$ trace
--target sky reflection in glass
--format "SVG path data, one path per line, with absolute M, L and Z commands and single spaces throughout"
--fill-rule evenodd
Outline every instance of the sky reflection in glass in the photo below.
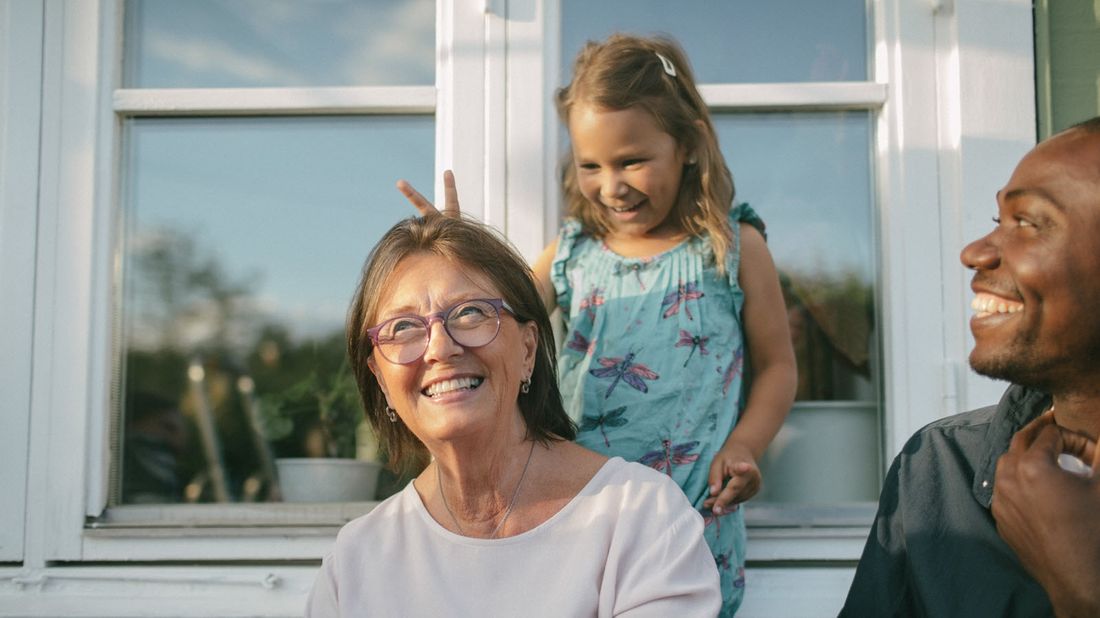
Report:
M 742 0 L 715 2 L 708 0 L 633 0 L 622 2 L 562 0 L 562 72 L 569 76 L 574 57 L 586 40 L 599 40 L 616 31 L 644 34 L 663 33 L 676 37 L 687 53 L 700 83 L 729 83 L 863 81 L 869 77 L 866 5 L 865 0 L 769 0 L 765 2 Z
M 126 250 L 130 259 L 153 245 L 182 237 L 194 242 L 198 257 L 216 262 L 229 280 L 246 282 L 251 288 L 249 311 L 257 312 L 257 321 L 272 321 L 287 327 L 293 336 L 317 336 L 341 329 L 360 269 L 369 250 L 394 222 L 415 213 L 394 187 L 395 179 L 407 178 L 416 186 L 431 186 L 434 143 L 433 117 L 360 117 L 181 119 L 137 119 L 126 122 L 127 143 Z M 131 269 L 127 274 L 128 309 L 141 315 L 143 299 L 156 292 Z M 140 328 L 134 343 L 141 346 Z
M 198 0 L 176 1 L 128 0 L 125 5 L 125 88 L 196 88 L 432 85 L 434 81 L 435 6 L 433 0 L 391 0 L 302 2 L 286 0 Z

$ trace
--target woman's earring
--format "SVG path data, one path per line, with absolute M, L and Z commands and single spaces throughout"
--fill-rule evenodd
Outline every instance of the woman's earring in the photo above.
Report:
M 395 423 L 397 419 L 394 408 L 387 406 L 386 409 L 386 413 L 388 418 L 391 423 Z
M 526 394 L 529 392 L 531 384 L 531 376 L 527 376 L 521 383 L 520 390 L 522 394 Z

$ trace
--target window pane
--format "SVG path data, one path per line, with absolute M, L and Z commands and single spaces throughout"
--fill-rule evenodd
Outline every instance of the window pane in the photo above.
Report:
M 363 262 L 370 248 L 390 225 L 414 211 L 394 189 L 394 180 L 403 176 L 418 186 L 431 186 L 434 139 L 433 118 L 372 116 L 351 118 L 132 119 L 125 122 L 124 227 L 121 243 L 120 344 L 122 428 L 121 503 L 255 501 L 278 498 L 271 485 L 271 457 L 355 455 L 355 431 L 362 412 L 344 360 L 343 320 Z
M 434 82 L 435 6 L 433 0 L 327 0 L 323 2 L 300 2 L 289 0 L 186 0 L 126 0 L 124 86 L 134 88 L 297 87 L 321 86 L 430 85 Z
M 879 480 L 879 458 L 877 331 L 874 318 L 875 282 L 872 187 L 870 163 L 872 120 L 869 112 L 718 114 L 714 118 L 722 149 L 733 173 L 739 201 L 748 201 L 766 221 L 769 243 L 783 286 L 799 370 L 798 404 L 761 462 L 767 482 L 758 500 L 796 502 L 843 502 L 876 499 Z
M 570 75 L 573 59 L 586 40 L 599 40 L 616 31 L 647 34 L 666 33 L 676 38 L 686 50 L 699 83 L 862 81 L 869 78 L 866 0 L 773 0 L 765 2 L 742 0 L 715 2 L 704 0 L 647 0 L 613 1 L 562 0 L 562 71 Z
M 811 114 L 717 114 L 714 119 L 722 148 L 734 177 L 738 201 L 748 201 L 766 220 L 770 246 L 792 308 L 792 333 L 801 352 L 799 400 L 872 400 L 876 398 L 869 372 L 872 352 L 874 265 L 870 168 L 870 116 L 866 111 Z

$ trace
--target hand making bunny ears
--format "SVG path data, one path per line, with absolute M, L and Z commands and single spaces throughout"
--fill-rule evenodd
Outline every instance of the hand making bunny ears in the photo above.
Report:
M 396 187 L 416 209 L 420 215 L 425 217 L 440 214 L 447 216 L 456 217 L 460 216 L 460 209 L 454 175 L 451 170 L 445 170 L 443 176 L 445 203 L 442 213 L 434 205 L 431 201 L 426 198 L 406 181 L 402 179 L 397 181 Z

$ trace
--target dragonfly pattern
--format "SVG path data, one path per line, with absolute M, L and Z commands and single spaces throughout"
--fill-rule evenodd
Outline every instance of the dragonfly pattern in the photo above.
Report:
M 584 311 L 588 315 L 589 319 L 594 321 L 596 316 L 596 308 L 604 304 L 603 288 L 593 287 L 586 296 L 582 298 L 579 304 L 579 308 Z
M 710 354 L 705 346 L 709 338 L 701 335 L 692 335 L 688 330 L 680 329 L 680 338 L 674 347 L 683 347 L 692 346 L 687 358 L 683 364 L 685 368 L 697 348 L 700 352 L 701 356 Z
M 733 358 L 724 371 L 719 367 L 718 371 L 723 374 L 723 382 L 722 391 L 723 395 L 728 394 L 729 389 L 735 377 L 741 374 L 743 366 L 743 348 L 738 348 L 735 353 Z
M 590 374 L 598 378 L 613 378 L 605 394 L 605 399 L 610 397 L 611 393 L 621 380 L 625 382 L 633 388 L 643 393 L 648 393 L 648 386 L 644 380 L 658 380 L 659 375 L 644 365 L 633 361 L 636 355 L 633 351 L 622 357 L 602 357 L 597 360 L 602 367 L 589 370 Z
M 696 300 L 703 297 L 704 293 L 698 289 L 698 282 L 690 282 L 686 284 L 680 281 L 676 291 L 670 293 L 665 296 L 662 302 L 663 318 L 667 318 L 677 314 L 682 305 L 689 320 L 693 320 L 693 316 L 687 301 Z
M 573 331 L 572 338 L 566 345 L 566 348 L 587 354 L 592 352 L 595 348 L 596 340 L 594 339 L 590 341 L 578 331 Z
M 661 448 L 647 453 L 640 458 L 638 462 L 664 472 L 671 477 L 673 468 L 678 465 L 682 465 L 695 462 L 699 457 L 699 453 L 693 454 L 689 452 L 699 446 L 699 441 L 692 441 L 673 445 L 670 439 L 661 439 Z
M 579 429 L 581 432 L 594 430 L 598 428 L 603 438 L 606 447 L 610 448 L 610 442 L 605 428 L 610 427 L 620 427 L 628 423 L 628 419 L 623 418 L 623 413 L 627 410 L 626 406 L 621 406 L 605 413 L 594 416 L 583 416 Z
M 714 556 L 716 565 L 719 569 L 725 570 L 729 570 L 731 566 L 730 558 L 732 554 L 732 550 L 724 553 L 720 553 Z
M 648 259 L 643 261 L 625 262 L 620 262 L 615 264 L 614 271 L 614 275 L 621 276 L 634 272 L 639 286 L 642 291 L 647 290 L 641 276 L 641 271 L 645 270 L 649 263 Z
M 704 527 L 714 526 L 716 535 L 720 534 L 722 521 L 721 518 L 729 515 L 735 512 L 739 509 L 740 505 L 738 504 L 729 508 L 720 515 L 713 512 L 711 508 L 707 507 L 703 507 L 699 509 L 699 513 L 703 517 Z
M 743 566 L 739 566 L 737 569 L 737 575 L 733 582 L 733 586 L 738 589 L 743 589 L 745 586 L 745 571 Z

